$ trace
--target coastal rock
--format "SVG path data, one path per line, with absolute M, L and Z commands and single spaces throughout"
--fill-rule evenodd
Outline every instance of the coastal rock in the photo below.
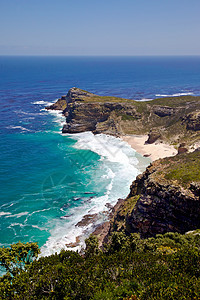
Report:
M 59 110 L 64 111 L 66 108 L 67 107 L 66 96 L 63 96 L 57 100 L 56 103 L 52 104 L 52 105 L 45 107 L 47 110 Z
M 197 131 L 200 130 L 200 111 L 196 111 L 194 112 L 193 112 L 187 115 L 183 118 L 183 120 L 186 124 L 186 128 L 189 130 Z
M 189 148 L 199 136 L 200 122 L 200 97 L 189 96 L 173 97 L 167 97 L 146 102 L 132 100 L 109 96 L 100 96 L 74 87 L 69 90 L 66 96 L 62 96 L 56 103 L 46 108 L 49 109 L 61 110 L 66 118 L 66 124 L 63 128 L 63 133 L 75 133 L 87 131 L 91 131 L 95 134 L 102 133 L 118 136 L 123 135 L 138 135 L 149 134 L 148 143 L 154 143 L 158 138 L 168 143 L 176 143 L 180 140 L 186 140 Z M 193 130 L 192 136 L 189 132 Z
M 87 122 L 82 122 L 78 124 L 73 122 L 68 122 L 70 123 L 65 124 L 62 129 L 62 133 L 78 133 L 87 131 L 91 131 L 95 130 L 95 124 L 91 122 L 89 125 Z
M 172 116 L 172 115 L 176 114 L 178 110 L 177 108 L 173 108 L 168 106 L 160 106 L 157 105 L 153 106 L 153 112 L 160 117 Z
M 86 98 L 94 96 L 95 95 L 91 93 L 80 89 L 75 87 L 73 87 L 68 91 L 67 95 L 63 96 L 56 101 L 57 102 L 49 106 L 45 107 L 48 110 L 59 110 L 64 111 L 66 110 L 69 103 L 72 103 L 76 101 L 84 101 L 84 98 Z
M 120 123 L 121 118 L 120 113 L 121 112 L 130 117 L 139 119 L 140 115 L 133 106 L 125 104 L 96 101 L 94 94 L 83 92 L 79 89 L 72 88 L 68 93 L 66 97 L 67 105 L 63 112 L 66 117 L 66 125 L 64 125 L 62 132 L 65 133 L 75 133 L 87 131 L 91 131 L 96 134 L 99 133 L 104 133 L 114 135 L 119 135 L 123 133 Z
M 66 97 L 66 101 L 69 103 L 76 101 L 84 101 L 84 97 L 85 98 L 96 96 L 94 94 L 87 91 L 85 91 L 79 88 L 73 87 L 74 88 L 70 88 L 68 92 Z
M 178 148 L 178 154 L 180 154 L 188 152 L 188 148 L 187 150 L 186 145 L 185 143 L 181 143 Z
M 156 130 L 151 130 L 148 135 L 148 140 L 146 142 L 147 144 L 151 144 L 158 140 L 161 136 L 160 132 Z
M 80 221 L 74 226 L 83 227 L 84 227 L 98 220 L 98 215 L 97 213 L 95 214 L 88 214 L 83 217 L 81 221 Z
M 121 207 L 115 214 L 111 224 L 110 234 L 113 231 L 123 231 L 128 234 L 136 232 L 140 233 L 141 237 L 147 237 L 154 236 L 159 233 L 174 232 L 184 233 L 188 231 L 200 228 L 200 175 L 198 171 L 192 178 L 196 180 L 191 183 L 188 177 L 191 170 L 200 169 L 200 153 L 196 152 L 187 154 L 187 153 L 177 156 L 156 161 L 149 166 L 144 173 L 138 176 L 131 186 L 130 193 L 123 203 Z M 127 211 L 127 206 L 130 209 Z

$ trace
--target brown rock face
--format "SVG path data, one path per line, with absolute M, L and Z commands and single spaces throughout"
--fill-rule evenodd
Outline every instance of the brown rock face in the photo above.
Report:
M 66 100 L 70 103 L 70 102 L 74 102 L 75 100 L 78 101 L 83 101 L 84 99 L 84 97 L 90 97 L 94 96 L 94 94 L 87 91 L 85 91 L 75 87 L 74 87 L 70 89 L 67 94 Z
M 84 101 L 84 99 L 90 97 L 94 96 L 95 95 L 86 91 L 84 91 L 78 88 L 73 87 L 68 91 L 67 95 L 63 96 L 56 101 L 57 102 L 45 108 L 47 109 L 56 110 L 60 110 L 64 111 L 66 110 L 69 103 L 73 103 L 75 101 Z
M 184 118 L 183 119 L 186 124 L 186 128 L 189 130 L 197 131 L 200 130 L 200 111 L 196 111 L 194 112 L 193 112 L 189 114 Z
M 66 117 L 67 124 L 63 126 L 63 133 L 73 133 L 87 131 L 94 131 L 96 130 L 96 126 L 98 122 L 103 122 L 107 120 L 110 114 L 110 109 L 106 108 L 104 105 L 96 103 L 84 103 L 84 104 L 77 101 L 76 102 L 68 104 L 68 106 L 64 113 Z
M 147 139 L 146 143 L 151 144 L 158 140 L 161 136 L 161 134 L 156 130 L 151 130 L 149 134 L 148 135 L 148 141 Z
M 66 100 L 66 96 L 62 96 L 61 98 L 56 101 L 57 102 L 49 106 L 45 107 L 47 110 L 60 110 L 62 111 L 66 108 L 67 104 Z
M 166 106 L 159 106 L 155 105 L 153 108 L 153 112 L 160 117 L 172 116 L 173 115 L 177 112 L 178 112 L 178 109 Z
M 141 196 L 136 206 L 127 222 L 133 233 L 134 232 L 140 232 L 143 237 L 152 236 L 159 233 L 163 233 L 171 231 L 176 232 L 184 233 L 187 231 L 195 229 L 200 227 L 200 222 L 199 218 L 200 214 L 199 201 L 196 196 L 194 197 L 188 195 L 181 191 L 175 186 L 162 186 L 153 182 L 148 182 L 148 185 L 145 184 L 145 193 L 141 195 Z
M 186 153 L 188 150 L 186 147 L 180 145 L 178 148 L 178 154 Z
M 137 135 L 149 133 L 148 143 L 154 143 L 158 138 L 169 143 L 176 143 L 180 140 L 186 141 L 189 147 L 200 137 L 200 97 L 187 96 L 183 97 L 172 97 L 143 102 L 111 96 L 99 96 L 89 92 L 76 88 L 71 88 L 68 92 L 66 96 L 62 96 L 56 103 L 46 108 L 49 109 L 61 110 L 66 118 L 66 124 L 63 128 L 63 133 L 76 133 L 86 131 L 92 131 L 94 134 L 99 133 L 103 133 L 117 136 L 126 134 L 130 135 L 135 134 Z M 190 131 L 193 130 L 192 137 Z
M 66 97 L 66 108 L 62 111 L 66 117 L 66 124 L 61 131 L 64 133 L 75 133 L 87 131 L 91 131 L 96 134 L 97 133 L 104 133 L 114 135 L 118 135 L 123 133 L 120 126 L 120 119 L 121 121 L 120 113 L 124 114 L 129 117 L 134 118 L 138 118 L 140 117 L 136 110 L 132 105 L 128 104 L 119 103 L 113 102 L 97 101 L 95 97 L 97 97 L 96 95 L 86 92 L 76 88 L 71 88 Z M 93 98 L 93 101 L 89 100 Z
M 175 180 L 166 180 L 164 176 L 162 163 L 163 159 L 155 162 L 142 174 L 138 176 L 131 186 L 130 192 L 128 199 L 132 197 L 139 196 L 139 198 L 134 208 L 130 214 L 126 216 L 126 222 L 125 227 L 127 232 L 139 232 L 143 238 L 144 237 L 154 236 L 159 233 L 174 232 L 184 233 L 188 231 L 200 228 L 200 182 L 193 182 L 184 187 Z

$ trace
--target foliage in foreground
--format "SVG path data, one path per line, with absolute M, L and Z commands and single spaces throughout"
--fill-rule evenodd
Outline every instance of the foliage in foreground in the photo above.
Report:
M 19 242 L 15 244 L 13 244 L 9 247 L 4 247 L 0 248 L 0 266 L 4 268 L 7 272 L 13 276 L 17 275 L 19 273 L 23 270 L 27 268 L 33 261 L 37 257 L 40 252 L 39 248 L 37 244 L 38 243 L 28 243 L 24 244 L 24 243 Z
M 86 252 L 84 257 L 75 252 L 69 251 L 62 251 L 58 254 L 52 255 L 48 257 L 43 257 L 22 269 L 13 277 L 9 272 L 0 279 L 0 299 L 93 299 L 97 300 L 114 299 L 198 299 L 200 298 L 200 258 L 199 254 L 200 246 L 200 236 L 191 234 L 185 235 L 181 235 L 177 233 L 170 233 L 143 240 L 136 233 L 128 237 L 120 233 L 114 233 L 111 238 L 110 242 L 103 251 L 99 251 L 97 245 L 97 240 L 92 235 L 86 242 Z

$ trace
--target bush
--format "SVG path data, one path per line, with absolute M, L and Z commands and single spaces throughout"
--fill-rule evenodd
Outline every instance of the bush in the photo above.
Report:
M 140 239 L 136 233 L 126 237 L 123 233 L 114 233 L 111 238 L 110 242 L 104 252 L 98 250 L 98 245 L 97 240 L 94 236 L 90 236 L 86 241 L 86 249 L 84 257 L 76 252 L 62 250 L 59 254 L 52 255 L 48 257 L 43 257 L 30 263 L 29 267 L 23 269 L 13 276 L 9 272 L 0 279 L 0 299 L 71 299 L 96 299 L 113 299 L 139 300 L 146 299 L 200 299 L 200 258 L 199 254 L 200 244 L 200 239 L 198 235 L 183 235 L 176 233 L 169 233 L 162 235 L 158 235 L 154 238 L 144 239 Z

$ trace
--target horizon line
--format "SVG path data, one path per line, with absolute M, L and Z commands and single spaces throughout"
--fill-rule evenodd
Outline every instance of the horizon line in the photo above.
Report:
M 0 54 L 0 57 L 187 57 L 185 56 L 189 57 L 200 56 L 200 54 L 143 54 L 125 55 L 119 55 L 103 54 L 99 55 L 93 54 L 73 55 L 74 54 L 68 55 L 50 54 L 45 55 L 43 54 Z

